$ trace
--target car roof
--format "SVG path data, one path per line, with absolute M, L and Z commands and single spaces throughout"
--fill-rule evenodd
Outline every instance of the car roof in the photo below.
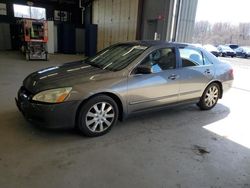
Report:
M 196 46 L 191 44 L 186 43 L 172 42 L 168 41 L 152 40 L 136 40 L 138 41 L 124 42 L 120 44 L 129 44 L 140 45 L 144 45 L 150 47 L 164 45 L 174 46 L 177 47 L 190 46 L 198 48 L 200 48 Z

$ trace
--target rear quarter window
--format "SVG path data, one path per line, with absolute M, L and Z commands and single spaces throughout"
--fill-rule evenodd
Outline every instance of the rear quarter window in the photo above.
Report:
M 219 59 L 215 56 L 214 55 L 209 53 L 205 51 L 202 51 L 204 56 L 204 62 L 205 64 L 210 63 L 211 64 L 215 64 L 219 62 Z

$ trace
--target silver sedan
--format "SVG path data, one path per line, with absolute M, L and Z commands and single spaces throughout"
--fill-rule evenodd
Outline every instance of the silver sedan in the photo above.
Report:
M 211 110 L 217 103 L 218 99 L 222 98 L 224 92 L 228 90 L 232 85 L 233 77 L 233 71 L 230 65 L 222 62 L 212 54 L 203 49 L 187 44 L 161 42 L 159 41 L 137 41 L 135 42 L 119 43 L 103 50 L 93 57 L 88 58 L 82 61 L 67 63 L 60 66 L 51 67 L 32 73 L 24 80 L 22 85 L 18 92 L 16 102 L 19 109 L 29 121 L 43 126 L 52 128 L 67 127 L 77 127 L 85 136 L 99 136 L 104 134 L 111 130 L 112 126 L 120 119 L 121 120 L 132 114 L 139 113 L 168 106 L 190 103 L 196 103 L 201 110 Z

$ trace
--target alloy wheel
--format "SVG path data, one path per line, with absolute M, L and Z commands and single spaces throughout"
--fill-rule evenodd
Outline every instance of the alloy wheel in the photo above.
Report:
M 205 103 L 207 107 L 211 107 L 216 104 L 217 101 L 219 97 L 219 89 L 215 86 L 211 86 L 207 91 L 205 95 Z
M 108 129 L 112 124 L 115 118 L 115 112 L 113 106 L 107 102 L 100 102 L 95 104 L 89 109 L 89 110 L 86 115 L 85 121 L 86 125 L 91 132 L 96 133 L 100 133 Z

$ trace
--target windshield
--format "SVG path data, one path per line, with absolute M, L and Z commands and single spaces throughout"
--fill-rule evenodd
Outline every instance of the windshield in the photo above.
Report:
M 221 48 L 225 50 L 229 50 L 232 51 L 232 49 L 230 47 L 226 46 L 221 46 Z
M 230 48 L 235 49 L 239 47 L 238 45 L 229 45 Z
M 122 69 L 126 67 L 134 60 L 145 51 L 148 47 L 146 46 L 131 44 L 118 44 L 105 49 L 97 54 L 96 56 L 87 59 L 86 62 L 87 63 L 91 65 L 102 69 L 106 69 L 112 71 L 117 71 Z

